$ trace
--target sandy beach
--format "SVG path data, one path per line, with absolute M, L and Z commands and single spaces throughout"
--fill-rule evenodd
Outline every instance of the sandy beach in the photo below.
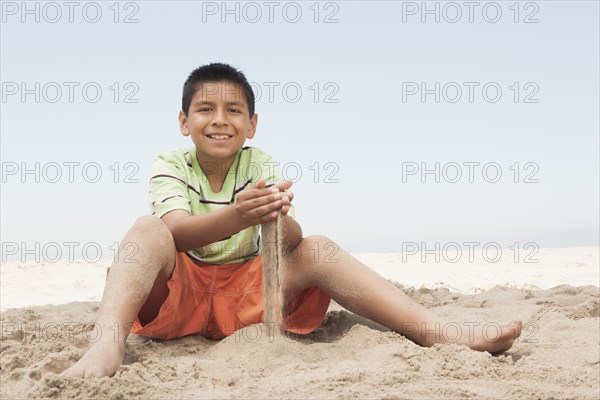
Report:
M 52 398 L 103 399 L 150 398 L 154 399 L 209 398 L 424 398 L 563 398 L 598 399 L 600 395 L 600 301 L 598 247 L 561 249 L 542 249 L 535 264 L 520 263 L 509 257 L 498 263 L 464 262 L 451 265 L 434 261 L 416 264 L 398 254 L 356 254 L 358 258 L 398 284 L 409 296 L 459 325 L 477 322 L 488 325 L 491 338 L 496 326 L 520 318 L 524 323 L 524 331 L 511 350 L 500 355 L 472 351 L 464 346 L 449 344 L 423 348 L 394 332 L 342 309 L 333 302 L 322 326 L 314 334 L 303 336 L 271 336 L 264 325 L 250 326 L 221 341 L 212 341 L 196 335 L 166 342 L 148 340 L 136 335 L 129 337 L 124 364 L 113 378 L 70 379 L 57 375 L 77 360 L 98 336 L 93 324 L 102 290 L 106 264 L 81 262 L 46 265 L 26 263 L 7 263 L 0 266 L 2 289 L 1 398 L 6 399 Z

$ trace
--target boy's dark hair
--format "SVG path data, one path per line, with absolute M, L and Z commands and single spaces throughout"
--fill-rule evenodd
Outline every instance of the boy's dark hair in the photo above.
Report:
M 227 64 L 221 63 L 213 63 L 199 67 L 191 72 L 183 86 L 182 107 L 183 112 L 187 116 L 193 96 L 202 84 L 210 82 L 227 81 L 239 85 L 249 108 L 249 116 L 252 117 L 255 111 L 255 97 L 251 86 L 242 72 Z

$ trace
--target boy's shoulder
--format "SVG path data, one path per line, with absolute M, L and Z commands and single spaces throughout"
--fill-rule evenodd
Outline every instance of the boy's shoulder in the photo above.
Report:
M 265 151 L 260 148 L 256 147 L 248 146 L 244 146 L 240 151 L 240 159 L 252 161 L 256 162 L 261 161 L 268 161 L 273 158 Z
M 194 146 L 189 148 L 178 148 L 174 150 L 158 154 L 152 163 L 151 168 L 151 176 L 155 178 L 163 176 L 175 178 L 183 182 L 191 182 L 205 177 L 196 158 L 196 150 Z M 268 153 L 257 147 L 246 146 L 239 150 L 237 160 L 230 170 L 230 173 L 234 173 L 238 180 L 244 181 L 250 179 L 254 182 L 259 180 L 264 175 L 272 175 L 276 173 L 278 165 Z
M 195 147 L 188 148 L 180 148 L 170 151 L 158 154 L 153 162 L 166 162 L 170 164 L 181 165 L 186 165 L 191 168 L 193 164 L 193 158 L 195 154 Z M 251 146 L 245 146 L 239 150 L 240 154 L 239 155 L 241 160 L 245 162 L 254 162 L 269 161 L 273 159 L 270 154 L 260 148 Z
M 195 148 L 179 148 L 166 152 L 159 153 L 154 160 L 155 162 L 159 161 L 163 161 L 175 163 L 182 163 L 187 164 L 191 166 L 192 156 L 195 152 Z

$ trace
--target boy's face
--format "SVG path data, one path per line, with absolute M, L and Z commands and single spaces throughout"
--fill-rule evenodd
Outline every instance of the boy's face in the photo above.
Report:
M 195 145 L 198 159 L 202 163 L 206 162 L 225 163 L 233 160 L 238 150 L 242 148 L 247 138 L 252 139 L 255 133 L 258 119 L 257 115 L 250 117 L 248 106 L 240 86 L 232 83 L 219 81 L 205 83 L 201 85 L 193 96 L 187 116 L 181 111 L 179 116 L 181 133 L 185 136 L 190 136 Z

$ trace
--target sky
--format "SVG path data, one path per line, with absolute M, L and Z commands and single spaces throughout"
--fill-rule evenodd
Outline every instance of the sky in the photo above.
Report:
M 2 168 L 1 209 L 2 260 L 106 257 L 138 216 L 148 214 L 147 194 L 150 163 L 158 154 L 194 145 L 179 133 L 178 120 L 183 82 L 194 68 L 212 62 L 226 62 L 242 70 L 255 89 L 259 119 L 257 135 L 245 145 L 260 147 L 279 161 L 285 177 L 293 181 L 294 205 L 305 235 L 324 234 L 350 252 L 401 252 L 409 243 L 430 249 L 450 243 L 497 243 L 524 249 L 528 243 L 541 247 L 598 246 L 599 239 L 600 62 L 599 5 L 598 1 L 470 2 L 337 1 L 333 2 L 168 2 L 164 1 L 102 2 L 5 2 L 1 4 L 0 77 L 2 82 L 0 155 Z

